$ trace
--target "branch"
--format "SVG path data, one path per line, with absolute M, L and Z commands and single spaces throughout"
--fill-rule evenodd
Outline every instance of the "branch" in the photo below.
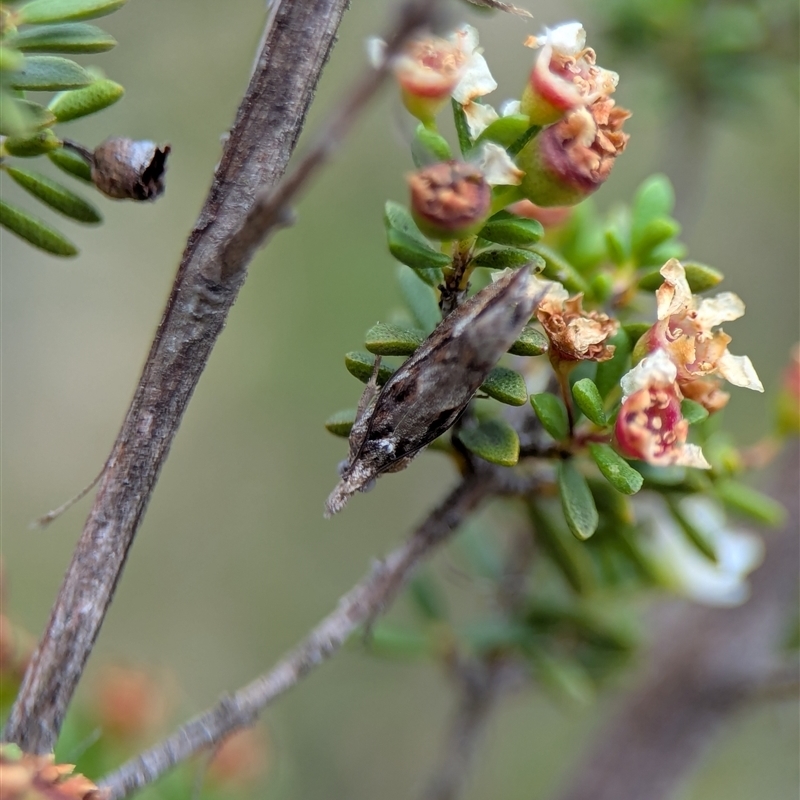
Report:
M 784 460 L 776 493 L 791 510 L 783 532 L 770 532 L 766 538 L 766 556 L 763 565 L 752 575 L 752 599 L 736 609 L 669 608 L 656 629 L 647 672 L 641 684 L 620 702 L 612 720 L 597 733 L 585 761 L 573 771 L 571 781 L 558 800 L 667 800 L 690 770 L 723 721 L 746 700 L 755 697 L 773 677 L 787 616 L 796 606 L 800 516 L 798 505 L 798 449 L 796 441 Z
M 268 672 L 185 724 L 164 741 L 128 762 L 101 782 L 101 787 L 110 790 L 109 800 L 118 800 L 149 784 L 182 761 L 219 742 L 235 730 L 248 726 L 269 703 L 296 684 L 315 668 L 334 655 L 353 632 L 385 612 L 420 563 L 451 536 L 462 522 L 489 496 L 500 494 L 523 494 L 534 489 L 536 480 L 512 475 L 506 468 L 491 468 L 487 465 L 468 475 L 430 515 L 407 541 L 374 566 L 368 575 L 340 600 L 335 610 L 322 620 L 295 649 L 290 652 Z
M 91 510 L 40 643 L 32 658 L 3 736 L 31 753 L 52 752 L 65 714 L 112 599 L 129 550 L 189 400 L 245 278 L 247 264 L 255 249 L 278 224 L 285 224 L 285 206 L 315 169 L 300 166 L 280 193 L 277 207 L 263 200 L 281 178 L 297 140 L 323 66 L 326 62 L 348 0 L 274 0 L 257 62 L 199 218 L 189 238 L 178 272 L 134 397 L 110 455 Z M 410 0 L 390 42 L 396 45 L 429 18 L 436 3 Z M 343 106 L 353 115 L 344 121 L 339 114 L 330 132 L 334 143 L 343 136 L 356 113 L 378 88 L 380 75 L 374 75 L 360 86 L 356 101 Z M 324 138 L 307 161 L 317 167 L 331 151 Z M 264 206 L 277 209 L 256 225 L 248 211 Z

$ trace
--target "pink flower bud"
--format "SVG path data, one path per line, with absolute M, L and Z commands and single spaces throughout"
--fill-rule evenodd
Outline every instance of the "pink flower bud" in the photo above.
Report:
M 615 106 L 612 100 L 605 97 L 587 108 L 580 108 L 544 130 L 521 151 L 516 163 L 526 174 L 521 183 L 522 195 L 537 205 L 545 207 L 574 205 L 598 189 L 608 177 L 617 156 L 624 150 L 629 137 L 621 129 L 624 122 L 630 115 L 629 111 Z
M 420 230 L 432 239 L 443 240 L 461 239 L 475 234 L 482 228 L 490 213 L 491 199 L 491 187 L 478 167 L 463 162 L 451 161 L 434 164 L 409 175 L 408 179 L 411 195 L 411 213 Z

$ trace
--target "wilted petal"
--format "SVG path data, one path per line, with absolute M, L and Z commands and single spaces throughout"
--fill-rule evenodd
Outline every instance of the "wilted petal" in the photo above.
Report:
M 668 386 L 674 383 L 677 377 L 677 368 L 664 350 L 659 349 L 643 359 L 625 375 L 621 379 L 620 383 L 623 394 L 623 400 L 637 391 L 654 386 Z
M 522 171 L 518 169 L 504 148 L 492 142 L 486 142 L 482 148 L 480 157 L 477 163 L 481 169 L 488 184 L 493 185 L 518 185 L 523 175 Z
M 736 294 L 729 292 L 723 292 L 712 298 L 706 298 L 702 300 L 697 310 L 695 319 L 699 327 L 705 330 L 709 330 L 713 327 L 728 321 L 737 320 L 745 314 L 745 306 L 743 302 Z
M 683 446 L 677 449 L 674 457 L 671 462 L 673 465 L 689 467 L 701 469 L 711 469 L 711 465 L 707 460 L 704 455 L 701 448 L 697 445 L 691 444 L 683 444 Z
M 545 28 L 543 32 L 535 37 L 530 37 L 525 44 L 530 47 L 541 47 L 549 45 L 556 51 L 566 56 L 578 56 L 584 48 L 586 41 L 586 32 L 580 22 L 568 22 L 560 25 L 553 29 Z
M 497 84 L 492 76 L 485 58 L 479 53 L 473 53 L 468 61 L 462 78 L 452 93 L 452 97 L 462 105 L 466 105 L 476 99 L 492 92 L 497 88 Z
M 737 386 L 763 392 L 764 388 L 748 356 L 735 356 L 726 350 L 717 362 L 717 373 L 731 383 Z
M 500 107 L 500 115 L 503 117 L 521 114 L 520 101 L 518 100 L 505 100 Z
M 657 309 L 657 316 L 659 320 L 663 320 L 670 316 L 684 313 L 693 307 L 693 298 L 691 290 L 686 279 L 684 267 L 678 260 L 672 258 L 659 270 L 665 280 L 661 287 L 656 291 Z
M 473 102 L 463 106 L 464 112 L 471 138 L 474 140 L 493 122 L 499 118 L 498 114 L 492 106 L 488 104 Z

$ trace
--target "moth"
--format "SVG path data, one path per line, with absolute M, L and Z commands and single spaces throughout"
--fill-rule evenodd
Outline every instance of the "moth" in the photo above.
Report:
M 509 349 L 531 317 L 538 301 L 538 294 L 529 265 L 505 274 L 450 313 L 380 389 L 377 384 L 379 359 L 359 402 L 355 421 L 349 436 L 349 456 L 339 482 L 327 500 L 325 517 L 329 517 L 341 510 L 353 494 L 363 490 L 381 474 L 403 470 L 417 454 L 456 422 L 480 386 L 505 352 Z

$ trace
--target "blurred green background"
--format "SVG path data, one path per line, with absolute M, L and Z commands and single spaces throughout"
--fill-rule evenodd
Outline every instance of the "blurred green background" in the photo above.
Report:
M 361 347 L 363 333 L 398 301 L 381 220 L 384 199 L 403 200 L 411 126 L 392 91 L 385 93 L 301 203 L 297 227 L 281 233 L 260 253 L 192 401 L 137 539 L 89 669 L 108 659 L 165 668 L 181 684 L 181 714 L 199 710 L 269 666 L 316 622 L 379 556 L 398 542 L 454 481 L 440 457 L 428 454 L 326 523 L 321 511 L 346 447 L 321 426 L 332 411 L 355 404 L 361 387 L 343 368 L 343 352 Z M 73 123 L 63 133 L 92 147 L 110 134 L 152 139 L 172 144 L 166 195 L 152 206 L 100 202 L 107 221 L 97 230 L 59 224 L 83 250 L 77 260 L 61 261 L 32 250 L 4 233 L 2 243 L 2 548 L 8 579 L 7 613 L 39 635 L 90 504 L 87 499 L 44 532 L 28 530 L 28 523 L 75 493 L 96 475 L 113 442 L 144 361 L 183 247 L 200 206 L 248 75 L 265 16 L 263 0 L 222 3 L 205 0 L 134 0 L 102 23 L 121 43 L 109 54 L 79 61 L 97 64 L 127 88 L 126 99 L 97 118 Z M 724 270 L 726 288 L 742 295 L 749 313 L 731 326 L 734 353 L 748 353 L 767 387 L 774 387 L 798 330 L 798 130 L 795 69 L 752 76 L 751 90 L 738 110 L 710 121 L 705 144 L 693 135 L 695 120 L 670 101 L 660 71 L 615 62 L 594 32 L 602 27 L 600 3 L 528 2 L 536 21 L 470 13 L 500 87 L 490 101 L 519 95 L 531 62 L 531 52 L 516 44 L 541 27 L 580 17 L 603 66 L 622 72 L 617 102 L 632 109 L 630 146 L 596 200 L 603 209 L 628 198 L 645 176 L 668 165 L 678 191 L 677 218 L 684 223 L 691 256 Z M 435 760 L 453 702 L 445 676 L 432 664 L 380 661 L 350 649 L 312 676 L 265 714 L 274 750 L 266 797 L 404 798 L 417 796 Z M 563 780 L 583 745 L 596 731 L 604 706 L 577 710 L 532 692 L 507 699 L 492 721 L 469 797 L 547 798 Z M 798 713 L 793 703 L 772 703 L 750 708 L 733 719 L 682 790 L 686 800 L 794 799 L 798 782 Z M 319 89 L 303 141 L 309 138 L 364 65 L 364 37 L 384 29 L 391 0 L 355 0 Z M 734 390 L 728 421 L 747 442 L 768 428 L 769 398 Z M 455 585 L 450 552 L 434 562 L 460 604 L 474 607 L 480 588 Z

